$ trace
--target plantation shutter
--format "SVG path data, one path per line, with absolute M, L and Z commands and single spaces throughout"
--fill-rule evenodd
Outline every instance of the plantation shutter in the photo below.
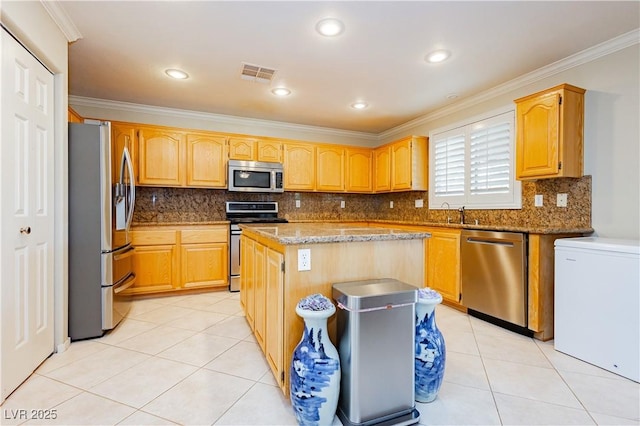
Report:
M 444 134 L 438 135 L 433 146 L 435 150 L 434 159 L 434 188 L 436 197 L 449 196 L 457 196 L 464 195 L 465 175 L 465 137 L 464 133 L 459 133 L 449 132 Z
M 486 125 L 471 131 L 470 138 L 470 151 L 469 155 L 470 161 L 469 173 L 470 177 L 469 188 L 471 195 L 492 194 L 504 194 L 510 192 L 511 174 L 511 125 L 506 121 L 491 125 Z

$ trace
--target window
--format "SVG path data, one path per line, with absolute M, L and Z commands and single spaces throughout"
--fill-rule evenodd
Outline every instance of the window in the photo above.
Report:
M 452 208 L 463 206 L 469 209 L 521 209 L 521 183 L 515 179 L 514 165 L 515 161 L 514 122 L 514 110 L 506 112 L 490 114 L 467 123 L 461 123 L 446 129 L 440 129 L 430 133 L 429 167 L 430 175 L 429 208 L 434 209 L 442 209 L 445 202 Z

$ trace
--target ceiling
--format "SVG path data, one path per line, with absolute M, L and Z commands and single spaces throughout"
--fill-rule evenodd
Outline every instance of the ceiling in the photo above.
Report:
M 82 36 L 69 49 L 70 95 L 211 113 L 372 133 L 380 133 L 635 29 L 640 26 L 640 1 L 497 2 L 415 1 L 360 1 L 338 2 L 312 1 L 256 2 L 232 1 L 64 1 L 59 3 Z M 278 70 L 270 84 L 247 81 L 240 77 L 243 62 Z M 329 39 L 315 32 L 316 22 L 325 17 L 339 18 L 346 25 L 343 34 Z M 450 59 L 440 64 L 428 64 L 423 57 L 439 47 L 451 51 Z M 173 81 L 163 73 L 168 68 L 182 68 L 191 78 Z M 293 93 L 283 99 L 272 95 L 271 88 L 285 85 Z M 358 99 L 369 103 L 365 110 L 355 110 L 349 106 Z

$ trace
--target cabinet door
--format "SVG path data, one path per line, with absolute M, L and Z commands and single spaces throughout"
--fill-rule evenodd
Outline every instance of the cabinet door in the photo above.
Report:
M 68 109 L 68 122 L 71 123 L 83 123 L 84 121 L 82 117 L 74 110 L 70 107 Z
M 226 157 L 226 138 L 222 136 L 203 134 L 188 134 L 186 139 L 187 161 L 186 167 L 187 173 L 187 178 L 186 185 L 194 187 L 215 187 L 226 188 L 226 169 L 225 165 Z
M 227 258 L 228 246 L 224 243 L 210 243 L 206 244 L 183 244 L 181 247 L 182 278 L 181 283 L 182 288 L 215 287 L 225 287 L 228 285 L 227 266 L 228 263 Z
M 282 143 L 278 141 L 268 141 L 258 140 L 257 144 L 258 148 L 257 161 L 270 162 L 282 162 Z
M 145 185 L 183 186 L 185 182 L 184 163 L 184 133 L 152 128 L 141 128 L 139 131 L 139 169 L 138 184 Z
M 391 191 L 391 155 L 389 146 L 384 146 L 374 150 L 375 174 L 375 182 L 374 191 Z
M 345 187 L 344 170 L 345 172 L 345 149 L 341 147 L 327 147 L 317 146 L 316 188 L 318 191 L 344 191 Z
M 346 169 L 346 191 L 351 192 L 370 192 L 373 190 L 372 171 L 372 164 L 373 154 L 372 150 L 368 149 L 347 148 L 346 153 L 347 160 Z
M 263 351 L 265 351 L 266 323 L 266 253 L 267 249 L 264 245 L 256 243 L 254 246 L 254 277 L 254 334 L 258 343 Z
M 284 144 L 284 184 L 285 190 L 314 190 L 315 186 L 315 170 L 316 166 L 315 153 L 315 146 L 311 144 Z
M 112 139 L 111 143 L 114 147 L 113 152 L 122 153 L 124 147 L 127 147 L 132 158 L 134 172 L 135 182 L 138 183 L 138 170 L 136 158 L 136 136 L 137 128 L 133 125 L 125 123 L 112 123 L 111 127 Z M 119 181 L 121 163 L 120 162 L 120 158 L 112 158 L 112 171 L 113 183 Z
M 249 138 L 229 137 L 229 159 L 240 160 L 248 160 L 246 161 L 256 160 L 256 147 L 257 143 L 256 139 Z
M 431 238 L 427 239 L 426 262 L 427 279 L 426 277 L 427 286 L 441 293 L 444 299 L 457 304 L 460 300 L 460 230 L 448 230 L 440 228 L 432 228 L 427 231 L 431 233 Z
M 136 276 L 136 281 L 131 291 L 134 294 L 154 293 L 174 290 L 174 285 L 177 281 L 176 272 L 175 254 L 176 245 L 150 245 L 148 246 L 136 246 L 133 262 L 133 269 Z
M 279 378 L 283 377 L 283 347 L 284 343 L 283 316 L 283 308 L 284 300 L 283 298 L 284 278 L 282 270 L 283 255 L 271 249 L 267 249 L 266 267 L 266 357 L 269 365 L 272 370 L 274 377 Z M 284 383 L 277 383 L 282 387 Z
M 391 147 L 391 190 L 403 190 L 412 188 L 412 162 L 411 137 L 394 143 Z
M 255 275 L 254 247 L 256 243 L 250 239 L 242 237 L 241 239 L 245 241 L 245 246 L 244 257 L 241 257 L 241 280 L 244 274 L 244 281 L 245 285 L 243 290 L 246 294 L 245 303 L 246 308 L 245 311 L 245 315 L 248 323 L 253 332 L 255 329 L 255 283 L 254 279 Z M 246 264 L 246 270 L 243 268 Z
M 559 171 L 559 119 L 560 93 L 556 92 L 538 96 L 518 103 L 517 108 L 516 170 L 516 178 L 526 178 L 557 175 Z

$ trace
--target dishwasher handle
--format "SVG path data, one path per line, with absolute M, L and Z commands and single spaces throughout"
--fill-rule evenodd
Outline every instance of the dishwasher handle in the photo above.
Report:
M 467 243 L 480 244 L 494 245 L 510 247 L 514 247 L 514 243 L 509 241 L 507 241 L 500 239 L 492 239 L 473 237 L 467 237 L 466 241 Z

